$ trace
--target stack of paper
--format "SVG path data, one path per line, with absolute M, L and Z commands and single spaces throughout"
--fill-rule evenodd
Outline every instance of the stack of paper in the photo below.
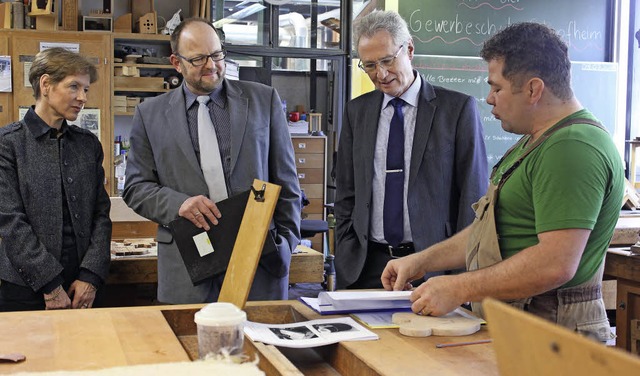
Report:
M 324 292 L 319 292 L 318 299 L 305 297 L 300 298 L 303 302 L 321 314 L 344 314 L 356 312 L 394 310 L 403 310 L 410 309 L 412 303 L 409 299 L 412 291 L 346 291 Z

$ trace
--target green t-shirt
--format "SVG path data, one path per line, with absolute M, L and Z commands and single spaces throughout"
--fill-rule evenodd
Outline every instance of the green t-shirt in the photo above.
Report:
M 587 124 L 574 124 L 555 132 L 525 158 L 508 179 L 500 191 L 496 211 L 496 223 L 502 257 L 506 259 L 526 248 L 538 243 L 537 234 L 549 231 L 576 228 L 592 230 L 575 276 L 562 287 L 571 287 L 582 283 L 592 277 L 602 262 L 618 219 L 624 193 L 624 173 L 621 159 L 609 135 L 600 128 Z M 505 158 L 493 179 L 494 184 L 504 172 L 525 151 L 522 145 Z M 588 110 L 581 110 L 567 117 L 595 119 Z

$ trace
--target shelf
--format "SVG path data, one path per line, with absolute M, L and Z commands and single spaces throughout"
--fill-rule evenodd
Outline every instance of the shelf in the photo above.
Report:
M 141 64 L 133 63 L 135 64 L 123 63 L 113 63 L 114 67 L 122 67 L 126 66 L 135 67 L 142 69 L 175 69 L 173 65 L 157 64 Z
M 155 41 L 160 42 L 163 44 L 170 42 L 170 35 L 155 34 L 133 33 L 113 33 L 113 38 L 121 40 L 140 40 L 144 41 L 148 43 L 152 43 Z
M 133 116 L 134 114 L 134 112 L 130 112 L 114 111 L 113 114 L 115 116 Z
M 150 92 L 163 93 L 168 92 L 172 89 L 161 89 L 145 88 L 139 87 L 141 88 L 131 87 L 114 87 L 114 92 Z

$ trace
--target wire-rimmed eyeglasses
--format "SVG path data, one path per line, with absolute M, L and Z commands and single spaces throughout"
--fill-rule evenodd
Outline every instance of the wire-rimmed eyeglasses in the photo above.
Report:
M 403 42 L 400 46 L 397 52 L 392 56 L 386 57 L 377 61 L 373 62 L 365 62 L 361 61 L 358 63 L 358 67 L 367 73 L 371 73 L 376 71 L 377 65 L 386 70 L 392 67 L 403 48 L 405 44 Z
M 208 61 L 209 57 L 214 62 L 222 60 L 226 57 L 226 51 L 223 49 L 208 55 L 201 55 L 191 58 L 187 58 L 183 56 L 176 52 L 175 55 L 180 58 L 188 62 L 195 67 L 199 67 L 205 65 Z

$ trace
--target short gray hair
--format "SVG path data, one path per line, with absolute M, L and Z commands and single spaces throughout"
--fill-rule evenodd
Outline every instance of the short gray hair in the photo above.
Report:
M 94 83 L 98 78 L 97 68 L 89 59 L 76 53 L 61 47 L 55 47 L 40 52 L 36 55 L 29 72 L 29 81 L 31 84 L 34 92 L 34 96 L 36 100 L 40 99 L 41 93 L 39 80 L 45 74 L 49 75 L 49 81 L 53 86 L 61 82 L 67 77 L 72 75 L 81 74 L 89 75 L 90 83 Z
M 353 36 L 354 46 L 357 52 L 357 50 L 361 37 L 370 38 L 377 32 L 383 30 L 387 31 L 393 39 L 396 45 L 401 45 L 408 41 L 412 38 L 405 20 L 395 11 L 383 11 L 377 9 L 358 20 L 357 20 L 353 28 Z

